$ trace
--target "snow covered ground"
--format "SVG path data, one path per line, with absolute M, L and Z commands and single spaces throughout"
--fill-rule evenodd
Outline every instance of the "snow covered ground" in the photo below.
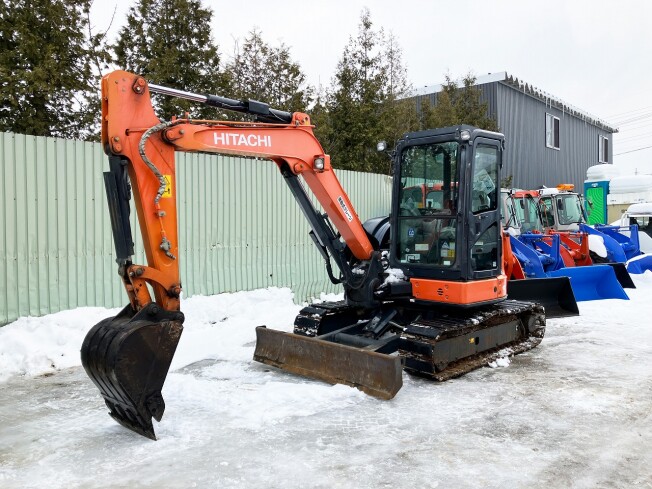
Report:
M 652 272 L 635 278 L 638 289 L 628 291 L 631 301 L 610 300 L 580 303 L 581 317 L 549 320 L 546 338 L 537 349 L 440 385 L 404 375 L 404 387 L 392 401 L 379 401 L 346 386 L 331 386 L 273 370 L 252 361 L 256 324 L 290 331 L 297 309 L 287 288 L 192 298 L 184 302 L 185 328 L 164 392 L 168 411 L 155 428 L 160 441 L 152 442 L 117 425 L 107 414 L 102 398 L 80 367 L 78 350 L 86 332 L 93 323 L 116 312 L 98 308 L 84 308 L 39 318 L 25 318 L 0 329 L 0 488 L 183 487 L 329 488 L 369 487 L 480 488 L 652 487 Z

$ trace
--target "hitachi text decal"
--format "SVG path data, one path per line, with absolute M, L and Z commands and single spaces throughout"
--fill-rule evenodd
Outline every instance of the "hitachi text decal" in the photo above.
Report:
M 263 136 L 251 134 L 247 135 L 235 133 L 222 133 L 214 132 L 214 145 L 221 145 L 242 146 L 251 147 L 266 147 L 268 148 L 272 146 L 271 136 L 269 135 Z

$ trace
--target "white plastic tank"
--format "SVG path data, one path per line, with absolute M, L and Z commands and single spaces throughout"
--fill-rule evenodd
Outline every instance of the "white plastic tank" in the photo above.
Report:
M 652 191 L 652 175 L 628 175 L 626 176 L 620 176 L 613 178 L 610 182 L 610 193 L 612 194 L 635 193 Z
M 620 170 L 612 164 L 599 164 L 591 166 L 587 169 L 586 178 L 586 182 L 603 181 L 610 181 L 620 175 Z

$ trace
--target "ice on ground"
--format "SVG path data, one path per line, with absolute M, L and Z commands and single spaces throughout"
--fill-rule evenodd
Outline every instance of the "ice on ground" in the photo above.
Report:
M 510 358 L 509 368 L 482 368 L 460 378 L 439 384 L 403 374 L 404 387 L 392 401 L 379 401 L 346 386 L 334 386 L 295 376 L 252 361 L 256 326 L 262 324 L 289 331 L 298 309 L 288 288 L 189 298 L 182 305 L 187 318 L 173 368 L 163 389 L 167 409 L 162 421 L 154 425 L 160 441 L 152 442 L 119 426 L 109 417 L 100 394 L 80 367 L 63 368 L 77 362 L 82 338 L 92 324 L 118 310 L 84 309 L 37 318 L 25 318 L 0 330 L 0 485 L 1 489 L 125 487 L 136 488 L 218 487 L 241 488 L 365 488 L 426 487 L 485 488 L 650 487 L 652 476 L 652 376 L 652 300 L 652 271 L 632 277 L 638 289 L 629 289 L 630 301 L 608 300 L 579 303 L 581 316 L 548 321 L 545 339 L 536 349 Z M 47 364 L 62 352 L 67 363 Z

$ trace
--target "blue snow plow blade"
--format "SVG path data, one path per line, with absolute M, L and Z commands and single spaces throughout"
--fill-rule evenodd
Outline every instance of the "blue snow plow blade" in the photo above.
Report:
M 624 263 L 629 259 L 640 254 L 640 248 L 638 236 L 638 226 L 634 225 L 629 226 L 630 237 L 619 232 L 620 226 L 598 225 L 592 227 L 585 224 L 579 224 L 580 231 L 590 234 L 600 236 L 603 240 L 607 253 L 606 261 Z
M 557 277 L 566 276 L 570 278 L 571 285 L 577 301 L 586 301 L 608 299 L 618 299 L 629 300 L 629 298 L 617 279 L 613 268 L 607 265 L 595 265 L 588 267 L 584 267 L 566 268 L 549 272 L 548 275 L 552 277 Z
M 652 271 L 652 255 L 644 255 L 639 258 L 631 260 L 627 263 L 627 271 L 631 274 L 643 274 L 647 270 Z
M 638 226 L 634 224 L 625 227 L 606 225 L 596 225 L 595 228 L 599 231 L 615 240 L 621 247 L 627 259 L 630 259 L 641 254 L 640 249 L 640 244 L 638 230 Z M 620 231 L 623 230 L 629 232 L 629 236 L 623 235 Z

